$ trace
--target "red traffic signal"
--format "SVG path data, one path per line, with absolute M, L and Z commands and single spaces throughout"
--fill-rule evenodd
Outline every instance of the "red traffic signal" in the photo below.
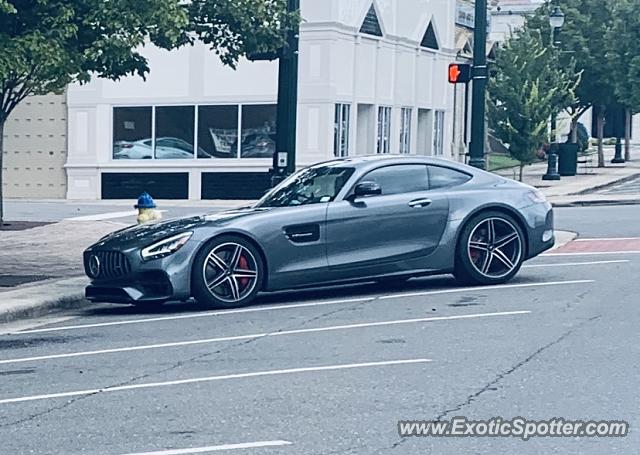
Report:
M 449 83 L 455 84 L 462 83 L 468 83 L 471 79 L 471 64 L 459 64 L 450 64 L 448 71 L 448 79 Z

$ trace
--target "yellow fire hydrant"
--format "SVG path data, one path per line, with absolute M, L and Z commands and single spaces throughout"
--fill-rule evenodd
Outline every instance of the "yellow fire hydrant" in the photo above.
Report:
M 161 213 L 156 209 L 156 205 L 152 197 L 145 191 L 138 199 L 137 204 L 133 207 L 138 210 L 138 214 L 137 219 L 138 224 L 142 224 L 147 223 L 152 221 L 156 221 L 161 219 Z

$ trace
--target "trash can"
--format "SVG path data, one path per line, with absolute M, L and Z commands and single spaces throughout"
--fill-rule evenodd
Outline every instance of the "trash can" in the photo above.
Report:
M 558 173 L 562 176 L 575 176 L 577 173 L 577 163 L 579 147 L 579 144 L 573 143 L 563 143 L 557 144 L 558 160 Z

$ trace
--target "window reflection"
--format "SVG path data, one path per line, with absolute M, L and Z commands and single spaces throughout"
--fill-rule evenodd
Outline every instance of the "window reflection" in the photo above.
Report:
M 276 115 L 277 109 L 275 105 L 243 105 L 242 110 L 241 153 L 241 158 L 272 158 L 275 152 L 276 140 Z
M 193 158 L 194 148 L 194 125 L 195 119 L 194 106 L 164 106 L 156 108 L 155 153 L 155 159 L 178 159 Z
M 151 141 L 152 131 L 152 107 L 116 107 L 113 112 L 113 159 L 152 159 Z
M 198 111 L 198 143 L 199 149 L 198 158 L 237 158 L 238 152 L 238 105 L 231 106 L 199 106 Z

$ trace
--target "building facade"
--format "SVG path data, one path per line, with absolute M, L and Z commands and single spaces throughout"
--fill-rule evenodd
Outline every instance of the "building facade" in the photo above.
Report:
M 67 108 L 65 94 L 52 94 L 43 96 L 30 96 L 16 107 L 5 123 L 3 149 L 3 195 L 8 198 L 37 198 L 48 199 L 65 198 L 67 191 L 67 179 L 64 167 L 67 160 Z
M 144 190 L 159 198 L 200 199 L 242 199 L 258 197 L 268 186 L 275 144 L 278 62 L 240 62 L 236 71 L 223 66 L 215 55 L 201 43 L 170 52 L 147 46 L 142 52 L 149 60 L 151 71 L 146 81 L 133 76 L 116 82 L 97 79 L 88 84 L 71 86 L 68 91 L 68 199 L 132 198 Z M 301 27 L 296 166 L 300 167 L 337 157 L 377 153 L 410 153 L 457 158 L 453 129 L 454 89 L 447 82 L 447 65 L 455 59 L 455 0 L 301 0 L 301 10 L 304 21 Z

